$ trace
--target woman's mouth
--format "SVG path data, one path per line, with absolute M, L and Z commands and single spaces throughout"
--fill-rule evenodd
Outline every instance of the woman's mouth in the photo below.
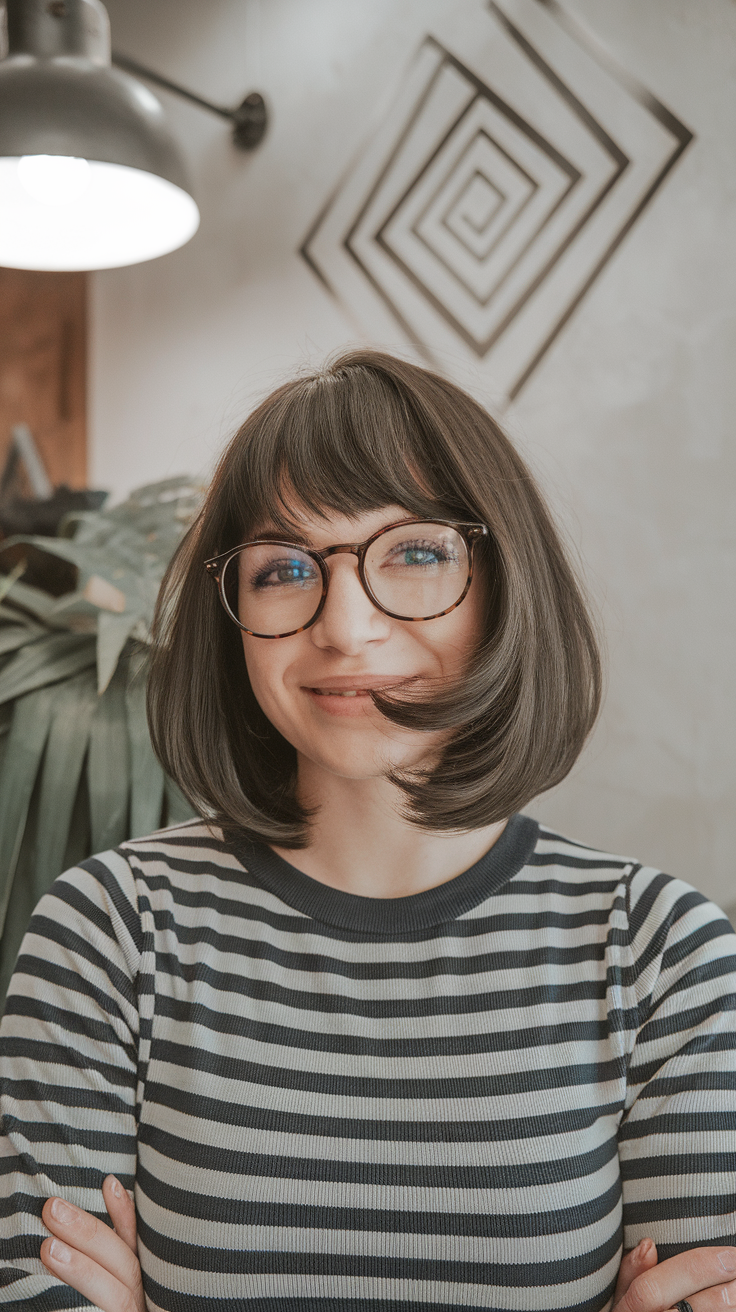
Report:
M 319 710 L 334 715 L 363 715 L 373 710 L 373 702 L 370 695 L 372 691 L 386 690 L 394 688 L 407 680 L 395 677 L 376 677 L 372 679 L 358 680 L 352 686 L 346 681 L 336 680 L 336 685 L 306 686 L 304 690 L 309 695 L 312 702 Z
M 333 697 L 347 697 L 368 696 L 367 691 L 363 690 L 360 691 L 356 689 L 346 690 L 318 689 L 310 689 L 315 695 Z

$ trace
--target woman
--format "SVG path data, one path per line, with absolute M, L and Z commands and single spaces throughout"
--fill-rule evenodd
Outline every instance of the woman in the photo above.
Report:
M 3 1301 L 21 1310 L 93 1304 L 106 1312 L 367 1309 L 565 1308 L 703 1312 L 736 1300 L 735 1109 L 733 934 L 720 913 L 689 887 L 629 860 L 593 851 L 543 829 L 519 810 L 570 770 L 594 721 L 599 697 L 598 654 L 585 606 L 530 474 L 490 416 L 448 381 L 382 354 L 361 351 L 273 393 L 245 424 L 222 459 L 202 514 L 178 553 L 162 590 L 150 687 L 150 723 L 158 756 L 204 818 L 93 858 L 61 878 L 40 905 L 22 949 L 4 1017 Z M 107 1209 L 119 1233 L 98 1224 Z

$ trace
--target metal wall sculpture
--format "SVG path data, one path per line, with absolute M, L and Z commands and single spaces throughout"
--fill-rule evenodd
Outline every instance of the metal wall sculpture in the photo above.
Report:
M 554 0 L 493 0 L 462 10 L 450 39 L 430 35 L 423 43 L 389 112 L 382 118 L 312 226 L 301 253 L 325 287 L 371 336 L 394 342 L 398 331 L 432 364 L 464 354 L 482 367 L 499 399 L 517 395 L 693 137 L 691 131 L 615 62 Z

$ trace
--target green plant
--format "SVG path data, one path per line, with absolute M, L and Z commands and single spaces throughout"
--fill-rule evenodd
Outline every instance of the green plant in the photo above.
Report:
M 58 538 L 16 537 L 0 545 L 0 562 L 16 562 L 0 579 L 0 1000 L 4 996 L 20 942 L 33 907 L 60 872 L 89 855 L 193 814 L 175 784 L 165 777 L 151 747 L 145 712 L 146 655 L 154 604 L 165 567 L 198 508 L 202 490 L 189 479 L 180 478 L 140 488 L 118 507 L 75 515 L 63 525 Z M 59 569 L 73 587 L 59 595 Z

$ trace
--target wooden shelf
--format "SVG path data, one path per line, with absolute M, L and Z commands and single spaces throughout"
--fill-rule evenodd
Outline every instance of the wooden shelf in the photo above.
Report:
M 5 463 L 12 425 L 25 422 L 31 430 L 52 483 L 82 488 L 87 481 L 86 408 L 86 275 L 82 273 L 47 273 L 0 268 L 0 470 Z

